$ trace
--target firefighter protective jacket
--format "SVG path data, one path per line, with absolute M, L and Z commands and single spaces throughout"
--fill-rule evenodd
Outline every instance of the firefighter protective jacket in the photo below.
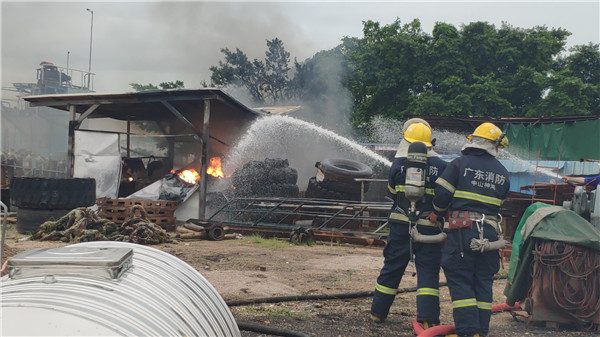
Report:
M 406 169 L 407 157 L 395 158 L 391 167 L 388 184 L 388 196 L 393 199 L 394 203 L 390 213 L 389 221 L 398 222 L 408 222 L 408 213 L 410 206 L 410 201 L 404 197 L 405 187 Z M 448 163 L 438 157 L 427 157 L 427 168 L 425 186 L 425 194 L 423 198 L 417 202 L 416 206 L 420 213 L 420 218 L 424 218 L 433 210 L 432 205 L 433 196 L 434 192 L 435 182 L 445 169 Z
M 451 162 L 445 171 L 436 181 L 435 194 L 433 201 L 434 210 L 438 216 L 445 216 L 447 210 L 456 211 L 469 211 L 492 215 L 498 214 L 502 202 L 507 197 L 510 185 L 508 172 L 504 166 L 493 156 L 481 149 L 468 148 L 463 151 L 463 155 Z
M 600 175 L 595 176 L 589 177 L 584 178 L 584 184 L 593 187 L 598 186 L 600 181 Z

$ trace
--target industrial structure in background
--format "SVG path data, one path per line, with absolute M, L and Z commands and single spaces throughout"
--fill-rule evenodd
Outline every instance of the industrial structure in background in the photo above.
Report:
M 80 70 L 72 68 L 54 65 L 54 63 L 46 61 L 42 61 L 37 69 L 37 81 L 32 83 L 13 83 L 13 90 L 17 92 L 18 108 L 23 106 L 22 98 L 26 96 L 33 95 L 60 94 L 86 93 L 93 92 L 93 80 L 94 74 L 88 71 Z
M 33 95 L 87 93 L 93 92 L 94 74 L 90 72 L 69 67 L 67 59 L 67 66 L 60 66 L 48 61 L 41 62 L 36 70 L 36 82 L 12 83 L 12 87 L 3 87 L 2 104 L 1 143 L 2 161 L 2 201 L 9 205 L 9 196 L 8 185 L 12 176 L 19 176 L 65 178 L 67 174 L 66 147 L 67 125 L 67 119 L 66 115 L 57 110 L 49 108 L 33 108 L 22 98 Z M 30 137 L 33 133 L 37 137 Z

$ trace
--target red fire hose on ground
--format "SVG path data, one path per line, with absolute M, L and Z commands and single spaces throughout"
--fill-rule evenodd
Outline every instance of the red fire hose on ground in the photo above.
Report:
M 451 334 L 456 332 L 454 325 L 440 325 L 431 327 L 427 329 L 424 329 L 421 323 L 417 322 L 416 317 L 413 323 L 413 328 L 418 337 L 433 337 L 441 335 Z M 509 306 L 508 304 L 504 303 L 492 305 L 492 313 L 495 313 L 509 311 L 516 311 L 523 310 L 518 302 L 513 306 Z

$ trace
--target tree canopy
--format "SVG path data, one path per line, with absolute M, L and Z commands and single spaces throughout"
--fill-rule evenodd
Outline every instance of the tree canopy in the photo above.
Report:
M 154 90 L 158 90 L 159 88 L 164 89 L 179 89 L 184 88 L 184 82 L 179 80 L 174 81 L 176 82 L 168 81 L 170 82 L 161 82 L 158 87 L 150 83 L 146 85 L 144 85 L 137 83 L 130 83 L 130 85 L 135 91 Z
M 224 61 L 219 61 L 219 66 L 212 66 L 209 68 L 212 73 L 211 78 L 212 83 L 218 86 L 236 85 L 245 87 L 256 102 L 261 103 L 273 103 L 282 100 L 287 96 L 288 86 L 290 82 L 289 77 L 290 65 L 290 53 L 286 51 L 281 40 L 277 38 L 266 41 L 267 45 L 266 57 L 264 61 L 257 59 L 250 61 L 246 54 L 238 48 L 233 52 L 227 48 L 220 49 L 225 57 Z
M 551 29 L 541 26 L 530 29 L 514 28 L 504 22 L 499 29 L 486 22 L 476 22 L 464 25 L 459 29 L 446 23 L 436 22 L 431 35 L 424 33 L 418 20 L 402 25 L 399 19 L 390 25 L 382 26 L 378 22 L 368 21 L 364 23 L 363 38 L 343 41 L 352 43 L 348 56 L 349 70 L 347 84 L 354 98 L 353 123 L 357 125 L 368 122 L 374 115 L 402 119 L 407 116 L 432 114 L 450 116 L 457 115 L 502 117 L 509 116 L 546 116 L 588 114 L 600 115 L 598 94 L 600 90 L 600 58 L 599 45 L 578 46 L 571 49 L 571 54 L 565 57 L 561 56 L 570 33 L 563 29 Z
M 330 50 L 321 51 L 303 62 L 294 61 L 291 66 L 291 54 L 285 50 L 283 42 L 277 38 L 268 41 L 264 60 L 250 60 L 242 50 L 220 49 L 225 58 L 216 66 L 210 66 L 212 83 L 217 86 L 241 86 L 246 88 L 256 103 L 273 104 L 296 102 L 324 103 L 333 106 L 334 97 L 351 96 L 351 120 L 355 127 L 368 123 L 376 116 L 402 120 L 413 115 L 517 117 L 526 116 L 549 116 L 591 114 L 600 115 L 600 44 L 578 45 L 565 52 L 566 39 L 571 34 L 564 29 L 539 26 L 530 29 L 516 28 L 504 23 L 498 28 L 486 22 L 474 22 L 458 27 L 442 22 L 436 22 L 431 34 L 424 32 L 418 19 L 403 24 L 398 20 L 384 26 L 370 20 L 363 23 L 363 37 L 344 37 L 340 45 Z

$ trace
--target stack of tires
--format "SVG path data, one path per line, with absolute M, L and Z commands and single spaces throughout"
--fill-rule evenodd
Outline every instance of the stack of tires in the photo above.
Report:
M 11 181 L 10 201 L 12 206 L 18 207 L 16 228 L 19 233 L 35 233 L 44 221 L 57 220 L 75 208 L 91 206 L 96 203 L 96 186 L 95 179 L 91 178 L 46 178 L 24 177 L 14 177 Z
M 234 187 L 233 194 L 238 197 L 280 197 L 291 198 L 298 197 L 299 193 L 299 189 L 297 184 L 298 174 L 296 169 L 289 167 L 289 161 L 286 159 L 267 159 L 263 161 L 251 161 L 247 163 L 241 168 L 237 169 L 231 176 L 231 180 Z
M 309 179 L 309 183 L 304 197 L 311 198 L 357 201 L 361 201 L 361 182 L 355 180 L 355 178 L 370 178 L 373 174 L 373 170 L 366 164 L 352 160 L 346 159 L 327 158 L 316 163 L 317 171 L 317 175 Z M 364 193 L 368 190 L 369 185 L 368 182 L 364 182 Z

